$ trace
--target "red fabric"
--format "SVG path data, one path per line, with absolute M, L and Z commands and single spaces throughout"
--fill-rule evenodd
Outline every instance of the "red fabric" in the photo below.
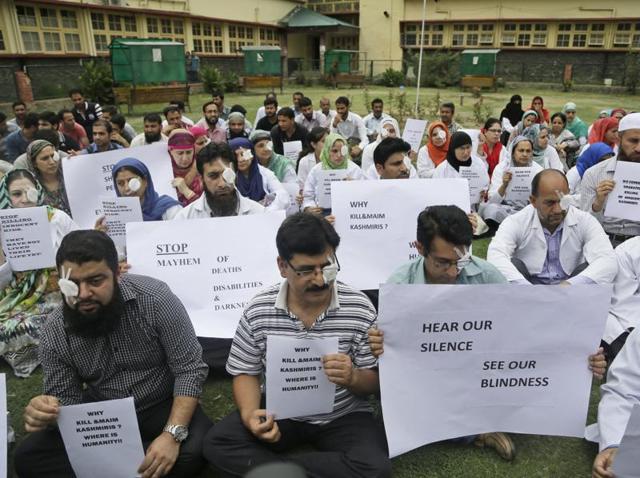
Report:
M 435 121 L 430 124 L 428 128 L 428 137 L 427 148 L 430 158 L 436 167 L 445 160 L 447 155 L 450 139 L 450 134 L 447 127 L 443 122 L 439 121 Z M 446 134 L 446 138 L 444 143 L 442 146 L 438 147 L 433 144 L 431 140 L 432 132 L 436 127 L 440 127 Z
M 611 147 L 612 147 L 617 143 L 615 142 L 610 143 L 605 140 L 605 134 L 607 131 L 618 127 L 619 122 L 617 118 L 608 117 L 599 119 L 593 123 L 591 130 L 589 134 L 588 139 L 589 145 L 598 142 L 603 142 Z
M 483 151 L 486 156 L 486 160 L 488 164 L 488 169 L 489 177 L 491 178 L 493 171 L 499 162 L 500 158 L 500 154 L 503 147 L 502 143 L 499 140 L 494 146 L 491 152 L 487 143 L 483 143 Z M 484 133 L 484 129 L 482 132 Z
M 538 112 L 538 116 L 535 121 L 535 123 L 540 124 L 545 123 L 550 124 L 550 114 L 548 110 L 544 108 L 544 99 L 540 96 L 535 96 L 532 100 L 531 104 L 529 108 L 530 109 Z M 533 106 L 534 100 L 540 100 L 542 104 L 542 117 L 540 117 L 540 112 L 536 110 Z
M 173 171 L 174 177 L 183 177 L 188 186 L 195 194 L 189 200 L 179 191 L 177 191 L 178 199 L 181 204 L 185 206 L 193 202 L 199 198 L 203 192 L 203 185 L 202 178 L 197 171 L 195 157 L 195 156 L 189 168 L 180 168 L 171 157 Z

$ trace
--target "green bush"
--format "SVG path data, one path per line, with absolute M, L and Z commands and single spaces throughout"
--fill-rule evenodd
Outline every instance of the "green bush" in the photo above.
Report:
M 379 79 L 379 84 L 389 87 L 398 87 L 405 84 L 405 76 L 403 72 L 389 68 L 387 68 L 382 74 Z
M 83 71 L 79 77 L 81 87 L 86 97 L 101 104 L 112 104 L 115 102 L 114 95 L 112 90 L 113 82 L 110 66 L 106 63 L 101 61 L 89 61 L 83 64 Z
M 239 77 L 235 72 L 231 71 L 225 71 L 222 75 L 223 91 L 228 92 L 236 92 L 240 90 L 240 81 Z
M 635 52 L 630 52 L 626 55 L 625 66 L 625 72 L 624 83 L 627 88 L 627 91 L 632 94 L 635 94 L 638 86 L 640 83 L 640 55 Z
M 215 67 L 205 67 L 201 69 L 200 74 L 202 81 L 204 90 L 211 95 L 216 91 L 224 91 L 224 80 L 222 75 L 220 71 Z
M 458 85 L 460 81 L 460 54 L 441 51 L 436 52 L 424 52 L 423 56 L 421 78 L 421 86 L 434 87 L 439 88 Z M 412 64 L 415 72 L 417 76 L 419 69 L 419 55 L 416 53 L 407 53 L 407 63 Z

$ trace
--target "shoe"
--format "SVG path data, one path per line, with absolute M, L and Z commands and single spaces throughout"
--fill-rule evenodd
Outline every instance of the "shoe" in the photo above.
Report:
M 498 454 L 506 461 L 511 461 L 514 459 L 516 450 L 511 438 L 506 433 L 498 432 L 493 433 L 488 433 L 479 435 L 474 442 L 475 445 L 482 448 L 486 447 L 495 449 Z

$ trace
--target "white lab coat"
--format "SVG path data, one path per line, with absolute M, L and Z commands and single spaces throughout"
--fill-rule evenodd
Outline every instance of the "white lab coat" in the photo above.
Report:
M 586 261 L 590 265 L 578 275 L 585 277 L 596 283 L 605 284 L 612 282 L 618 269 L 615 254 L 607 236 L 599 223 L 593 216 L 570 205 L 564 220 L 560 250 L 560 262 L 563 270 L 569 275 L 578 266 Z M 531 204 L 520 211 L 508 217 L 502 222 L 488 248 L 487 259 L 510 281 L 526 280 L 511 262 L 512 256 L 522 260 L 531 274 L 536 275 L 542 271 L 547 255 L 547 244 L 537 211 Z
M 302 191 L 303 188 L 310 171 L 318 162 L 316 159 L 315 152 L 311 152 L 299 160 L 298 166 L 297 181 Z
M 430 158 L 426 144 L 420 148 L 418 152 L 417 163 L 417 171 L 419 178 L 431 178 L 435 170 L 436 166 L 432 159 Z
M 265 199 L 267 204 L 266 208 L 268 211 L 281 210 L 286 210 L 289 205 L 289 194 L 271 170 L 260 165 L 259 166 L 259 170 L 262 177 L 263 185 L 266 194 Z
M 322 185 L 319 179 L 319 173 L 324 165 L 320 162 L 313 167 L 309 173 L 303 189 L 303 196 L 304 198 L 302 206 L 303 210 L 308 207 L 317 207 L 316 197 L 318 188 L 322 186 Z M 347 170 L 347 176 L 352 180 L 362 180 L 367 179 L 360 167 L 352 161 L 348 159 Z
M 431 177 L 434 179 L 445 178 L 461 178 L 460 173 L 445 160 L 436 167 Z M 472 154 L 470 167 L 479 173 L 481 178 L 483 178 L 485 185 L 484 190 L 488 189 L 489 183 L 489 177 L 485 162 L 479 157 Z
M 598 409 L 599 445 L 600 451 L 610 447 L 619 445 L 624 434 L 632 409 L 636 404 L 640 404 L 640 329 L 635 329 L 629 336 L 624 346 L 616 358 L 608 372 L 606 382 L 601 388 L 601 397 Z
M 626 241 L 618 246 L 615 250 L 618 266 L 618 272 L 613 283 L 613 291 L 611 303 L 603 340 L 608 343 L 612 342 L 622 333 L 631 327 L 640 328 L 640 235 Z
M 204 192 L 197 200 L 182 209 L 173 219 L 176 220 L 180 220 L 206 218 L 211 218 L 211 210 L 206 200 L 206 196 Z M 239 200 L 238 216 L 261 213 L 265 211 L 264 206 L 239 194 L 236 189 L 236 193 Z

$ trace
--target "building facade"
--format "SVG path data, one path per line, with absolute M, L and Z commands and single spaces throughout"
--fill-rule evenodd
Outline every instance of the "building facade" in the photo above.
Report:
M 336 49 L 355 51 L 353 67 L 366 75 L 375 75 L 388 68 L 401 69 L 407 55 L 418 50 L 422 42 L 426 51 L 499 48 L 498 74 L 508 79 L 558 81 L 565 64 L 572 64 L 578 82 L 601 83 L 604 77 L 620 84 L 620 66 L 628 50 L 640 51 L 640 8 L 637 0 L 621 0 L 608 4 L 593 0 L 579 0 L 524 2 L 517 0 L 427 0 L 424 35 L 422 35 L 423 0 L 208 0 L 1 0 L 0 5 L 0 81 L 13 83 L 15 70 L 23 70 L 29 75 L 37 98 L 57 95 L 77 78 L 83 59 L 108 57 L 108 46 L 115 37 L 162 38 L 184 42 L 186 51 L 195 52 L 203 62 L 242 71 L 241 47 L 258 45 L 281 46 L 290 75 L 297 70 L 317 71 L 321 69 L 322 51 Z M 295 8 L 300 6 L 358 27 L 339 31 L 326 30 L 290 31 L 280 21 Z M 0 101 L 10 101 L 16 96 L 9 87 L 0 92 Z

